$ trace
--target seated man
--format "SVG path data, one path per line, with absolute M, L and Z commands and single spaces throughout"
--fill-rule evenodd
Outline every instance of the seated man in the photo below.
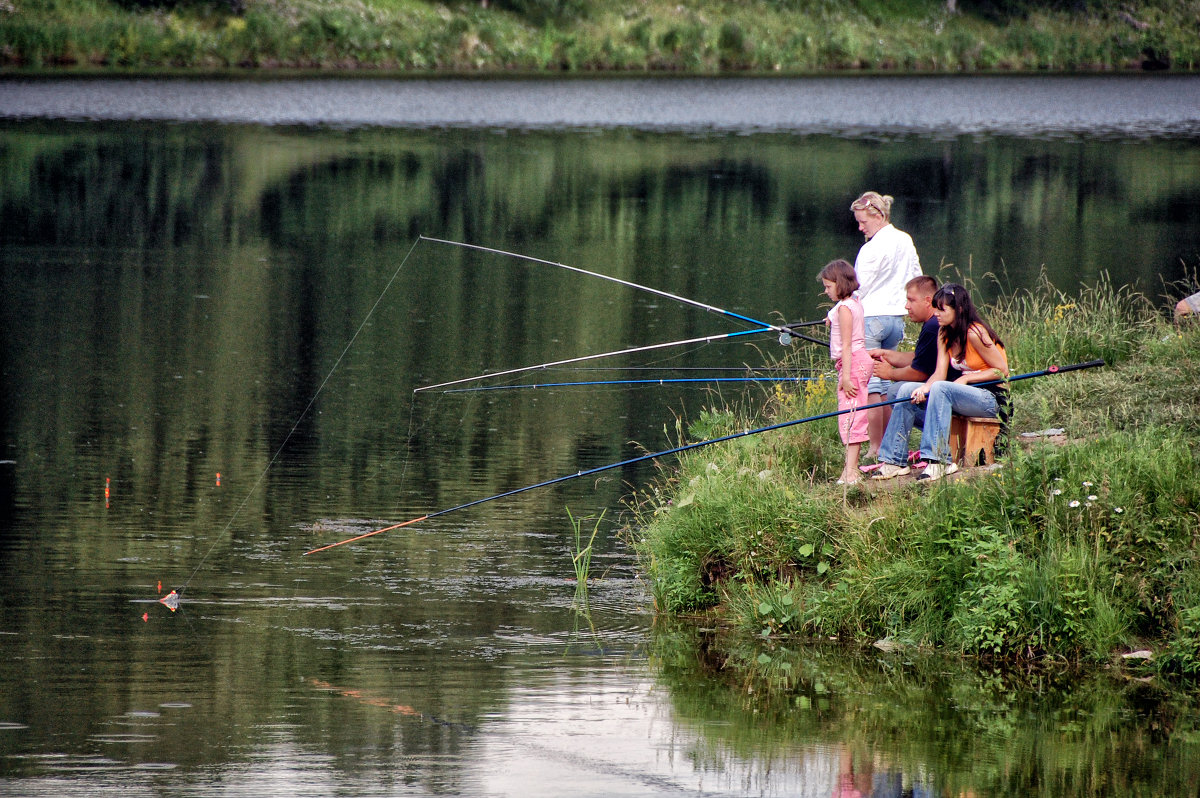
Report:
M 939 324 L 934 315 L 931 301 L 938 288 L 937 279 L 923 274 L 906 283 L 906 298 L 905 307 L 911 320 L 922 325 L 914 351 L 906 352 L 878 349 L 869 350 L 869 354 L 875 360 L 874 373 L 879 378 L 893 381 L 886 396 L 888 401 L 909 397 L 913 389 L 924 382 L 935 370 L 937 363 Z M 875 475 L 877 479 L 907 473 L 907 466 L 901 472 L 884 464 L 883 468 L 891 476 Z M 923 404 L 915 419 L 915 425 L 920 428 L 923 424 Z M 948 379 L 956 379 L 960 372 L 951 368 Z

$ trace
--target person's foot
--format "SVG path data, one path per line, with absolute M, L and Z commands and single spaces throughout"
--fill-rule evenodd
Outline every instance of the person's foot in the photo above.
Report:
M 880 480 L 885 480 L 890 479 L 910 473 L 910 468 L 906 465 L 897 465 L 890 463 L 884 462 L 880 464 L 879 473 L 875 474 L 871 479 Z
M 917 477 L 918 480 L 927 481 L 937 480 L 954 473 L 958 472 L 958 467 L 956 463 L 952 462 L 948 463 L 930 462 L 925 468 L 923 473 Z

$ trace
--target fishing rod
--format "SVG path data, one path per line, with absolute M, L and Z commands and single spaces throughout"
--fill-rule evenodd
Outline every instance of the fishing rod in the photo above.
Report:
M 759 328 L 647 345 L 570 358 L 479 375 L 423 386 L 414 389 L 413 393 L 433 391 L 484 379 L 508 376 L 536 370 L 550 369 L 565 365 L 621 355 L 631 354 L 671 347 L 695 344 L 706 344 L 741 336 L 769 332 L 776 328 L 763 326 Z M 791 332 L 780 333 L 781 340 L 786 335 L 803 338 L 828 347 L 828 342 Z
M 619 278 L 553 261 L 495 248 L 420 235 L 419 240 L 504 256 L 564 269 L 576 273 L 595 277 L 732 318 L 743 323 L 755 325 L 754 329 L 723 335 L 689 339 L 633 348 L 534 365 L 432 385 L 418 387 L 414 393 L 446 387 L 489 377 L 505 376 L 526 371 L 578 362 L 668 347 L 710 342 L 739 335 L 776 332 L 782 345 L 790 345 L 792 339 L 797 338 L 828 347 L 828 342 L 797 332 L 795 328 L 822 323 L 824 321 L 795 323 L 790 325 L 777 325 L 672 293 Z
M 580 356 L 549 362 L 448 381 L 416 388 L 413 393 L 425 392 L 489 378 L 508 376 L 535 370 L 551 368 L 564 365 L 620 355 L 630 354 L 677 346 L 696 344 L 706 344 L 735 337 L 772 331 L 769 326 L 755 329 L 738 331 L 734 332 L 629 348 L 596 354 Z
M 615 380 L 599 380 L 545 383 L 519 384 L 454 388 L 441 391 L 446 394 L 506 390 L 593 386 L 638 385 L 701 384 L 745 382 L 772 382 L 776 383 L 813 381 L 818 378 L 810 377 L 777 376 L 775 377 L 705 377 L 683 378 L 650 378 Z
M 429 237 L 421 235 L 421 240 L 515 258 L 545 265 L 553 266 L 577 273 L 595 277 L 683 303 L 738 320 L 742 322 L 782 333 L 786 330 L 786 326 L 770 324 L 747 316 L 675 294 L 636 283 L 612 276 L 536 257 L 490 247 Z
M 783 325 L 785 330 L 779 333 L 779 346 L 784 347 L 791 347 L 793 338 L 799 338 L 803 341 L 809 341 L 813 343 L 819 343 L 824 347 L 829 347 L 829 341 L 821 341 L 796 331 L 804 326 L 813 326 L 826 323 L 825 319 L 818 319 L 813 322 L 795 322 Z
M 907 396 L 847 409 L 829 412 L 734 433 L 712 439 L 697 442 L 585 470 L 536 483 L 426 514 L 422 516 L 306 551 L 305 556 L 327 550 L 485 503 L 575 479 L 715 444 L 850 413 L 911 401 Z M 1106 365 L 1102 358 L 1065 366 L 1051 366 L 1047 369 L 987 382 L 973 383 L 974 387 L 1016 382 L 1016 381 Z

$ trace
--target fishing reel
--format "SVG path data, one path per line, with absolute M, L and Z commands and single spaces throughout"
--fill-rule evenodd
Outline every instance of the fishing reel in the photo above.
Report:
M 788 347 L 797 339 L 805 340 L 816 343 L 825 343 L 816 339 L 794 332 L 799 328 L 824 324 L 826 320 L 822 319 L 821 320 L 791 323 L 783 325 L 778 337 L 779 344 L 784 347 Z

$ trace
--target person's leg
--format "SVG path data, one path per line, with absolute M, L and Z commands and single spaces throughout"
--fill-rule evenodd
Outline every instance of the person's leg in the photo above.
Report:
M 864 330 L 865 345 L 867 349 L 896 349 L 903 337 L 904 331 L 903 316 L 876 316 L 865 319 Z M 892 406 L 873 408 L 868 411 L 869 441 L 867 457 L 877 457 L 880 445 L 892 411 Z M 883 401 L 891 382 L 871 376 L 867 388 L 868 404 L 877 404 Z
M 997 417 L 998 408 L 995 395 L 985 389 L 949 382 L 938 382 L 933 385 L 926 402 L 925 418 L 920 450 L 922 457 L 930 463 L 948 464 L 952 460 L 949 444 L 951 419 L 954 412 L 964 416 L 983 417 Z
M 843 471 L 838 481 L 841 484 L 853 484 L 858 482 L 862 477 L 859 467 L 859 457 L 862 443 L 851 443 L 846 445 L 846 453 Z
M 891 417 L 882 438 L 879 454 L 880 462 L 900 466 L 906 466 L 908 461 L 909 436 L 916 419 L 924 416 L 925 410 L 924 405 L 916 405 L 909 402 L 901 402 L 891 406 L 893 410 Z M 908 399 L 914 389 L 923 384 L 916 382 L 894 383 L 895 399 Z

